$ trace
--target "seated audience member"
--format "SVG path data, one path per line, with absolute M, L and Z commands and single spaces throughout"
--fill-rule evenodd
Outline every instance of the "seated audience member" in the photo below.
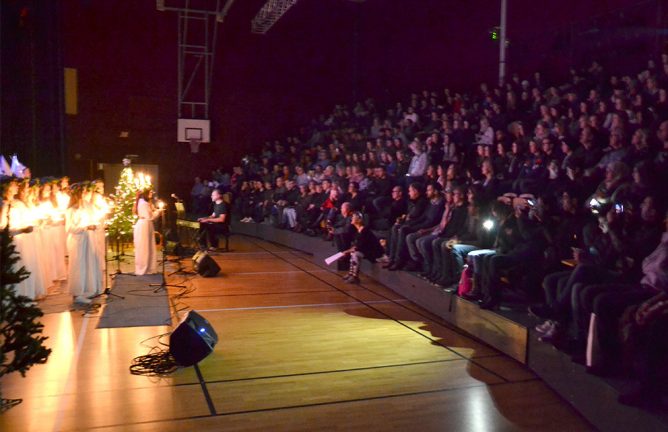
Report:
M 279 226 L 281 222 L 281 214 L 279 214 L 279 209 L 280 207 L 279 202 L 282 200 L 286 190 L 285 182 L 284 178 L 279 176 L 275 178 L 275 186 L 273 189 L 272 197 L 271 216 L 272 222 L 274 226 Z
M 536 142 L 532 140 L 529 143 L 529 156 L 525 161 L 513 186 L 513 190 L 518 193 L 536 193 L 543 187 L 548 175 L 545 159 Z
M 409 234 L 422 229 L 435 226 L 441 218 L 444 209 L 443 202 L 439 192 L 434 184 L 427 184 L 425 196 L 429 201 L 423 213 L 418 217 L 414 219 L 408 220 L 397 229 L 397 234 L 394 238 L 394 242 L 393 254 L 390 262 L 387 268 L 392 271 L 400 270 L 407 264 L 409 259 L 407 242 L 406 239 Z
M 426 275 L 427 279 L 439 285 L 447 288 L 458 282 L 467 256 L 472 251 L 490 247 L 492 242 L 488 231 L 483 224 L 485 218 L 480 200 L 477 196 L 479 189 L 472 187 L 468 190 L 467 199 L 467 213 L 466 220 L 461 233 L 455 234 L 446 242 L 440 244 L 440 251 L 435 250 L 436 245 L 432 244 L 435 264 L 431 274 Z
M 304 170 L 305 169 L 301 166 L 296 166 L 295 169 L 295 174 L 294 179 L 298 187 L 305 186 L 307 186 L 311 179 L 308 175 Z
M 369 228 L 364 225 L 363 215 L 359 212 L 354 212 L 351 217 L 351 224 L 355 230 L 350 248 L 344 251 L 346 255 L 350 255 L 350 269 L 348 273 L 344 278 L 347 283 L 359 283 L 359 275 L 361 260 L 366 259 L 373 262 L 382 255 L 382 248 L 378 240 Z
M 557 218 L 554 222 L 555 229 L 552 235 L 552 241 L 549 248 L 554 260 L 561 262 L 563 260 L 571 259 L 573 254 L 572 249 L 581 245 L 583 236 L 583 230 L 586 224 L 591 221 L 592 215 L 585 213 L 584 209 L 579 200 L 577 195 L 572 188 L 565 188 L 561 194 L 558 204 Z M 559 264 L 554 262 L 550 264 Z
M 499 188 L 499 183 L 496 177 L 494 167 L 491 161 L 488 159 L 483 161 L 481 167 L 481 173 L 483 178 L 480 183 L 480 199 L 486 202 L 492 201 L 498 196 Z
M 390 197 L 379 197 L 373 200 L 374 206 L 376 209 L 376 216 L 373 220 L 372 225 L 372 229 L 379 230 L 389 230 L 398 219 L 403 215 L 407 213 L 407 201 L 404 197 L 402 187 L 397 185 L 392 188 Z
M 619 365 L 620 343 L 618 337 L 619 320 L 626 309 L 634 305 L 638 306 L 632 321 L 641 326 L 648 324 L 658 317 L 668 312 L 666 305 L 668 301 L 668 212 L 663 220 L 666 228 L 658 247 L 642 261 L 642 277 L 638 283 L 609 285 L 598 289 L 599 294 L 594 296 L 592 302 L 584 307 L 595 315 L 595 333 L 597 341 L 588 341 L 591 345 L 599 348 L 598 363 L 590 367 L 590 371 L 597 374 L 606 374 L 610 373 L 614 365 Z M 652 390 L 651 386 L 644 390 Z
M 338 251 L 344 251 L 349 249 L 355 233 L 355 229 L 351 224 L 352 208 L 349 202 L 343 202 L 340 211 L 328 227 L 328 229 L 332 236 L 336 247 Z
M 251 208 L 253 204 L 253 189 L 248 181 L 242 181 L 240 189 L 237 194 L 233 208 L 233 212 L 240 214 L 244 218 L 241 220 L 246 220 L 251 216 L 252 212 Z
M 416 140 L 411 143 L 409 147 L 414 154 L 410 162 L 406 175 L 406 179 L 403 180 L 405 184 L 409 184 L 412 182 L 423 182 L 427 170 L 428 162 L 428 157 L 427 153 L 423 152 L 423 145 L 418 141 Z
M 306 218 L 307 216 L 307 209 L 313 208 L 313 201 L 314 197 L 309 188 L 309 184 L 298 186 L 299 192 L 299 196 L 296 204 L 294 208 L 295 215 L 294 226 L 292 227 L 293 231 L 298 232 L 304 231 L 304 227 L 310 225 Z M 312 188 L 315 188 L 314 184 Z
M 338 189 L 332 187 L 327 194 L 327 197 L 323 203 L 321 207 L 322 215 L 322 219 L 326 225 L 331 225 L 334 221 L 339 213 L 341 206 L 342 202 L 342 195 Z M 323 181 L 323 185 L 325 184 Z
M 627 181 L 628 171 L 628 167 L 621 160 L 616 162 L 612 162 L 605 170 L 605 178 L 599 185 L 591 198 L 588 202 L 591 206 L 599 206 L 602 204 L 607 204 L 611 202 L 614 194 L 620 186 L 621 186 Z
M 552 160 L 548 162 L 548 176 L 545 182 L 544 188 L 542 189 L 541 194 L 548 197 L 552 200 L 555 200 L 559 198 L 562 191 L 570 185 L 570 182 L 567 176 L 561 171 L 558 160 Z
M 346 195 L 344 199 L 349 202 L 353 211 L 363 211 L 364 209 L 365 199 L 359 188 L 359 184 L 355 181 L 351 181 L 348 185 L 348 190 Z
M 596 176 L 612 164 L 618 162 L 624 162 L 629 151 L 623 136 L 623 132 L 621 128 L 617 128 L 611 132 L 608 147 L 604 149 L 604 154 L 595 166 L 586 171 L 586 175 L 596 178 Z
M 423 277 L 440 272 L 442 258 L 441 253 L 441 245 L 456 236 L 462 234 L 465 227 L 467 216 L 467 212 L 465 196 L 466 190 L 461 186 L 457 186 L 451 191 L 446 191 L 445 196 L 445 204 L 444 211 L 439 224 L 427 231 L 421 230 L 408 236 L 409 251 L 412 259 L 416 264 L 422 262 L 421 273 Z
M 510 191 L 514 183 L 519 177 L 521 171 L 524 165 L 525 157 L 521 142 L 515 141 L 511 145 L 511 151 L 508 157 L 508 164 L 506 170 L 502 173 L 503 182 L 500 188 L 505 191 Z
M 547 238 L 539 211 L 539 204 L 532 205 L 517 201 L 513 204 L 515 208 L 514 216 L 516 220 L 517 239 L 505 253 L 497 253 L 490 257 L 485 270 L 486 277 L 482 280 L 481 289 L 482 299 L 479 303 L 481 308 L 488 309 L 494 308 L 501 300 L 501 279 L 503 271 L 513 268 L 520 268 L 522 273 L 541 265 L 543 261 L 543 252 L 547 244 Z
M 408 199 L 406 208 L 406 212 L 395 220 L 390 230 L 390 234 L 387 243 L 386 253 L 390 258 L 383 267 L 388 269 L 394 262 L 394 258 L 399 241 L 400 231 L 404 226 L 410 227 L 420 219 L 429 204 L 427 198 L 424 197 L 422 184 L 418 183 L 412 183 L 408 188 Z
M 542 325 L 537 327 L 537 331 L 543 333 L 542 340 L 552 342 L 562 336 L 570 334 L 574 348 L 582 348 L 583 342 L 581 335 L 574 334 L 574 323 L 578 314 L 578 306 L 574 305 L 574 301 L 586 286 L 595 283 L 611 283 L 620 279 L 627 264 L 627 255 L 628 251 L 625 246 L 625 233 L 627 221 L 616 210 L 614 206 L 608 206 L 604 214 L 599 216 L 597 225 L 591 225 L 584 228 L 582 242 L 584 248 L 573 248 L 574 269 L 550 274 L 543 279 L 543 286 L 546 304 L 544 307 L 532 307 L 530 310 L 534 315 L 549 319 Z
M 381 165 L 373 168 L 373 176 L 366 192 L 366 199 L 365 208 L 369 214 L 377 214 L 377 207 L 374 202 L 378 199 L 383 198 L 389 198 L 391 195 L 391 191 L 393 187 L 393 179 L 388 175 L 385 167 Z
M 592 169 L 600 161 L 603 154 L 601 147 L 597 145 L 594 130 L 588 125 L 583 127 L 580 133 L 579 140 L 579 145 L 573 153 L 573 159 L 578 160 L 585 170 Z
M 485 277 L 486 262 L 498 252 L 503 253 L 511 249 L 514 244 L 518 241 L 518 235 L 516 223 L 511 204 L 507 203 L 505 198 L 501 198 L 492 204 L 491 211 L 491 218 L 484 222 L 488 228 L 495 231 L 495 239 L 491 248 L 487 249 L 477 249 L 469 252 L 467 259 L 472 269 L 473 276 L 472 279 L 473 287 L 472 291 L 465 296 L 467 299 L 474 300 L 480 299 L 482 282 Z
M 299 198 L 299 190 L 296 186 L 296 182 L 290 178 L 289 180 L 285 181 L 285 190 L 278 200 L 276 200 L 275 207 L 277 214 L 277 219 L 279 222 L 279 227 L 293 229 L 296 225 L 296 221 L 297 217 L 295 207 L 297 205 Z
M 631 178 L 633 181 L 621 184 L 613 194 L 611 198 L 612 202 L 629 202 L 635 205 L 640 205 L 643 199 L 648 196 L 659 196 L 658 191 L 655 186 L 653 167 L 650 161 L 640 161 L 633 168 Z
M 624 253 L 618 264 L 620 276 L 613 280 L 588 280 L 589 284 L 582 283 L 574 286 L 571 300 L 572 330 L 571 336 L 574 340 L 575 348 L 584 349 L 584 344 L 589 325 L 589 316 L 593 307 L 594 299 L 600 294 L 613 289 L 623 283 L 632 284 L 641 279 L 643 275 L 642 264 L 646 257 L 650 255 L 660 242 L 662 231 L 660 225 L 659 212 L 655 205 L 652 197 L 647 197 L 643 202 L 639 212 L 639 222 L 635 218 L 632 209 L 626 208 L 620 217 L 627 217 L 626 225 L 612 238 L 619 243 L 618 248 L 623 249 Z

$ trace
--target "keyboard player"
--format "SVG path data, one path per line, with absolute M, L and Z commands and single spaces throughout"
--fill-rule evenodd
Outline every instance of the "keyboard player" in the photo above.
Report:
M 211 194 L 211 198 L 213 202 L 213 212 L 211 216 L 201 218 L 197 219 L 200 223 L 199 236 L 199 241 L 200 249 L 205 250 L 217 250 L 220 235 L 225 235 L 229 233 L 229 210 L 227 205 L 223 199 L 223 196 L 218 189 L 214 189 Z

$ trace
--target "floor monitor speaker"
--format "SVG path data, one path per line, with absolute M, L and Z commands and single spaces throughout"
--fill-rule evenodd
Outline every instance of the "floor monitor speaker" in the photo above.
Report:
M 204 277 L 212 277 L 217 275 L 221 270 L 218 264 L 206 252 L 197 252 L 193 257 L 193 264 L 195 271 L 199 274 Z
M 190 366 L 199 362 L 209 355 L 213 350 L 218 341 L 218 337 L 215 331 L 209 322 L 195 311 L 190 311 L 188 314 L 170 336 L 169 350 L 172 355 L 178 364 L 184 366 Z

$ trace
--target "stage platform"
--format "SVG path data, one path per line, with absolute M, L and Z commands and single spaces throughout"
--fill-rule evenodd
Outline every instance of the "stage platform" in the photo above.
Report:
M 99 314 L 86 316 L 76 310 L 44 315 L 45 332 L 53 353 L 47 364 L 35 366 L 24 379 L 16 374 L 5 378 L 1 383 L 4 397 L 24 398 L 23 403 L 0 416 L 0 430 L 13 432 L 90 430 L 109 431 L 219 431 L 223 430 L 294 431 L 343 430 L 347 431 L 538 430 L 569 431 L 592 430 L 590 425 L 521 363 L 476 340 L 364 274 L 360 285 L 346 285 L 339 274 L 319 265 L 312 256 L 256 238 L 233 235 L 230 244 L 232 252 L 212 255 L 223 271 L 215 277 L 179 276 L 169 280 L 188 284 L 187 290 L 168 290 L 174 323 L 194 308 L 211 322 L 221 339 L 213 352 L 196 367 L 184 368 L 163 379 L 131 375 L 128 369 L 132 360 L 168 339 L 156 337 L 173 329 L 167 326 L 98 329 Z
M 480 309 L 476 304 L 449 293 L 421 279 L 412 273 L 400 271 L 392 272 L 383 269 L 381 265 L 364 261 L 362 267 L 363 273 L 399 295 L 411 301 L 449 325 L 496 349 L 523 364 L 573 406 L 599 430 L 610 431 L 649 430 L 668 430 L 668 413 L 658 411 L 650 412 L 617 404 L 617 397 L 620 391 L 629 390 L 631 383 L 625 380 L 599 378 L 586 373 L 584 366 L 573 363 L 569 356 L 538 340 L 538 335 L 533 328 L 538 322 L 524 311 L 512 310 L 491 311 Z M 312 262 L 322 269 L 327 269 L 323 259 L 337 252 L 331 241 L 327 242 L 318 237 L 310 237 L 275 228 L 267 224 L 244 223 L 234 222 L 231 230 L 235 233 L 256 237 L 305 252 L 312 256 Z

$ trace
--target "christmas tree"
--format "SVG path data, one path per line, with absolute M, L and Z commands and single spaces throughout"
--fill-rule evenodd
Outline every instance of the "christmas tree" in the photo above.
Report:
M 16 294 L 14 285 L 29 277 L 29 272 L 23 267 L 15 268 L 20 259 L 9 232 L 9 227 L 0 232 L 0 378 L 5 375 L 17 371 L 23 376 L 32 365 L 46 363 L 51 351 L 42 344 L 48 338 L 41 336 L 44 327 L 38 320 L 44 314 L 29 297 Z M 0 412 L 17 404 L 21 400 L 3 400 L 0 393 Z
M 124 168 L 121 172 L 119 181 L 111 197 L 114 203 L 114 210 L 112 216 L 108 219 L 109 237 L 124 240 L 131 238 L 133 231 L 133 227 L 136 221 L 136 217 L 133 213 L 133 208 L 136 198 L 137 192 L 151 186 L 150 177 L 146 176 L 142 173 L 135 175 L 131 167 L 129 159 L 123 159 Z

